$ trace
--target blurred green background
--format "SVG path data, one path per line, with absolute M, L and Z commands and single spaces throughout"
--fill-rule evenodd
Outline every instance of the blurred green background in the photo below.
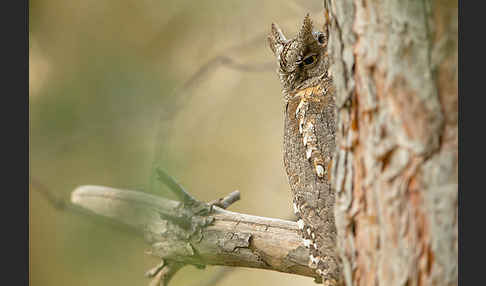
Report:
M 274 58 L 265 41 L 272 21 L 277 22 L 289 37 L 295 34 L 305 14 L 310 12 L 317 26 L 321 23 L 322 1 L 230 1 L 78 0 L 29 0 L 29 37 L 30 179 L 40 182 L 59 198 L 67 199 L 75 187 L 88 184 L 149 191 L 153 159 L 161 164 L 197 198 L 207 201 L 220 197 L 236 189 L 241 190 L 242 198 L 231 210 L 262 216 L 291 218 L 290 194 L 282 159 L 283 105 Z M 157 263 L 157 259 L 143 254 L 150 247 L 140 238 L 123 231 L 98 224 L 79 216 L 54 209 L 32 184 L 30 190 L 30 285 L 147 285 L 149 281 L 142 274 Z M 268 271 L 238 268 L 221 280 L 217 285 L 315 285 L 312 279 Z M 187 265 L 175 277 L 171 285 L 198 285 L 216 273 L 218 267 L 209 267 L 203 271 Z M 213 60 L 222 56 L 229 57 L 237 63 L 257 69 L 250 72 Z

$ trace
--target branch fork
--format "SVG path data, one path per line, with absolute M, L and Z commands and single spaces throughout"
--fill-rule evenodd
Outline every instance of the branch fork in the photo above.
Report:
M 210 216 L 216 206 L 224 209 L 240 199 L 240 191 L 234 191 L 227 196 L 213 201 L 209 203 L 201 202 L 188 193 L 176 180 L 160 168 L 156 169 L 158 179 L 168 187 L 177 197 L 182 202 L 170 213 L 160 212 L 161 217 L 166 223 L 157 230 L 149 230 L 145 232 L 145 238 L 148 242 L 152 242 L 152 250 L 146 253 L 165 258 L 156 266 L 147 272 L 145 276 L 153 278 L 150 285 L 167 285 L 173 275 L 186 264 L 175 260 L 170 259 L 182 256 L 197 256 L 197 252 L 191 242 L 200 242 L 203 236 L 202 230 L 214 221 L 214 217 Z M 206 264 L 193 264 L 199 268 L 204 268 Z M 153 234 L 159 234 L 154 237 Z

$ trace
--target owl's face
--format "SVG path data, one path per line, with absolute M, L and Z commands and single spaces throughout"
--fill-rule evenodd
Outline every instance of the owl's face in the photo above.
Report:
M 287 40 L 276 24 L 272 24 L 272 30 L 268 37 L 270 47 L 277 59 L 279 64 L 279 73 L 284 95 L 286 98 L 292 93 L 300 89 L 316 85 L 325 74 L 329 65 L 327 54 L 326 55 L 328 38 L 327 33 L 313 31 L 312 23 L 308 14 L 304 19 L 302 27 L 295 38 Z

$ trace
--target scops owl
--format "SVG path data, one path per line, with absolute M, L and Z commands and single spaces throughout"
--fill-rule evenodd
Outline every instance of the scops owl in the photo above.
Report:
M 330 183 L 330 171 L 335 145 L 335 105 L 333 84 L 328 72 L 329 64 L 329 59 L 327 54 L 328 30 L 326 25 L 323 32 L 313 31 L 313 26 L 309 15 L 307 15 L 296 37 L 291 39 L 286 38 L 276 24 L 272 24 L 271 32 L 268 37 L 268 43 L 278 62 L 278 73 L 282 87 L 285 110 L 284 139 L 284 164 L 292 193 L 294 213 L 300 218 L 297 223 L 303 237 L 303 244 L 310 249 L 309 265 L 322 277 L 324 285 L 338 285 L 342 283 L 339 259 L 336 250 L 336 231 L 333 208 L 335 199 Z

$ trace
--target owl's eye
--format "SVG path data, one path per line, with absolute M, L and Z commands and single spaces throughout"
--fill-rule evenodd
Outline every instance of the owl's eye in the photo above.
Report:
M 314 31 L 313 34 L 314 37 L 319 44 L 322 45 L 325 43 L 326 38 L 323 32 L 318 31 Z
M 302 61 L 305 66 L 308 66 L 314 64 L 317 60 L 317 55 L 313 54 L 313 55 L 308 56 Z

